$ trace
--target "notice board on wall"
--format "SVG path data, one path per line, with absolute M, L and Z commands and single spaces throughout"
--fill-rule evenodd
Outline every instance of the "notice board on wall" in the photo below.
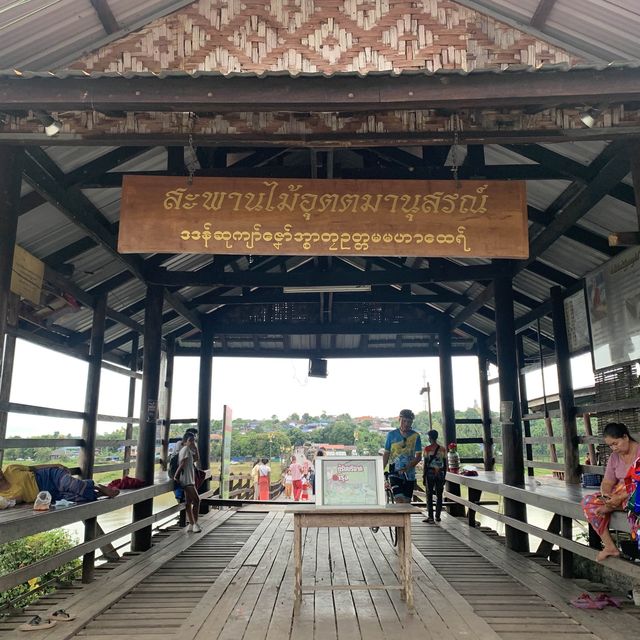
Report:
M 640 247 L 633 247 L 621 253 L 593 272 L 585 278 L 586 284 L 589 315 L 593 346 L 594 368 L 598 370 L 623 363 L 640 360 Z
M 385 504 L 384 477 L 381 457 L 377 456 L 337 456 L 316 458 L 316 505 L 325 506 L 377 506 Z

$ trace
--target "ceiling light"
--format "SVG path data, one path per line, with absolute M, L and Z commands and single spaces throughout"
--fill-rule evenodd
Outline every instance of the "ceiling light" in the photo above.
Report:
M 282 291 L 286 294 L 305 293 L 346 293 L 367 292 L 371 292 L 371 285 L 321 285 L 317 286 L 300 286 L 284 287 Z
M 43 111 L 35 111 L 34 114 L 40 121 L 43 124 L 45 133 L 48 137 L 52 137 L 56 135 L 61 131 L 63 126 L 61 122 L 55 119 L 49 114 Z
M 591 128 L 595 126 L 599 111 L 596 109 L 590 108 L 579 112 L 579 119 L 586 127 Z

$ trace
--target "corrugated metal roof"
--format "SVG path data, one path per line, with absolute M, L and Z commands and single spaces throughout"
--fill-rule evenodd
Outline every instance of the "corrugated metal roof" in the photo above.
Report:
M 74 224 L 54 207 L 48 203 L 46 203 L 27 212 L 19 217 L 18 224 L 17 243 L 37 257 L 42 259 L 74 242 L 82 238 L 86 235 Z
M 533 31 L 529 24 L 541 0 L 458 0 L 460 4 L 481 11 L 490 12 L 499 19 L 512 19 L 524 30 L 548 36 L 568 48 L 578 52 L 583 52 L 595 59 L 608 60 L 635 59 L 640 58 L 640 0 L 556 0 L 546 21 L 540 31 Z
M 85 48 L 95 48 L 103 41 L 104 33 L 89 0 L 31 0 L 26 3 L 0 0 L 0 68 L 9 69 L 0 73 L 0 77 L 17 78 L 12 68 L 32 69 L 21 77 L 53 77 L 41 70 L 58 67 L 59 61 L 77 58 Z M 470 74 L 519 72 L 542 73 L 574 72 L 581 69 L 614 70 L 620 68 L 640 68 L 640 37 L 640 0 L 630 0 L 626 3 L 604 0 L 585 0 L 579 5 L 573 0 L 557 0 L 544 31 L 560 40 L 606 61 L 624 57 L 623 64 L 545 65 L 538 68 L 513 65 L 505 70 L 473 70 Z M 84 237 L 83 233 L 51 205 L 45 204 L 19 217 L 18 243 L 41 259 Z M 541 257 L 541 261 L 565 273 L 579 278 L 606 260 L 606 255 L 566 238 L 560 238 Z M 637 215 L 634 207 L 607 196 L 577 224 L 603 237 L 616 230 L 636 228 Z M 73 282 L 85 289 L 90 289 L 124 270 L 122 263 L 108 251 L 97 247 L 70 259 L 75 267 Z M 110 0 L 110 7 L 120 24 L 131 26 L 155 18 L 161 13 L 189 4 L 183 1 L 149 0 L 133 3 L 128 0 Z M 57 147 L 46 147 L 46 152 L 64 174 L 113 152 L 113 147 Z M 603 149 L 607 142 L 572 142 L 540 145 L 567 159 L 587 166 Z M 538 180 L 527 182 L 528 204 L 544 210 L 571 184 L 564 180 Z M 540 0 L 464 0 L 462 4 L 482 5 L 521 21 L 528 21 Z M 109 222 L 118 222 L 121 189 L 106 189 L 84 189 L 84 193 Z M 163 171 L 167 165 L 167 150 L 163 147 L 157 147 L 118 166 L 117 171 Z M 109 305 L 120 310 L 144 300 L 147 290 L 142 282 L 131 280 L 109 293 Z M 534 300 L 547 300 L 552 282 L 526 270 L 515 277 L 514 287 Z M 520 154 L 497 145 L 485 146 L 486 164 L 536 164 Z M 211 262 L 211 255 L 186 255 L 166 258 L 164 266 L 178 270 L 197 270 Z M 91 313 L 85 309 L 59 317 L 58 324 L 66 330 L 85 331 L 91 326 Z M 462 294 L 473 300 L 485 287 L 474 282 L 438 283 L 438 288 Z M 494 321 L 475 313 L 466 324 L 487 335 L 495 331 Z M 316 336 L 291 336 L 291 348 L 305 350 L 315 349 Z M 359 335 L 335 337 L 337 348 L 354 348 L 359 345 Z M 393 347 L 391 336 L 373 334 L 369 339 L 382 351 Z M 351 151 L 342 150 L 342 166 L 360 166 L 361 158 Z M 179 293 L 188 301 L 206 291 L 207 287 L 185 287 Z M 220 76 L 218 72 L 191 73 L 163 72 L 159 77 Z M 107 341 L 129 333 L 128 327 L 117 325 L 107 330 Z M 432 309 L 458 313 L 463 306 L 450 303 L 429 304 Z M 287 259 L 287 269 L 291 270 L 313 259 L 307 256 Z M 253 340 L 239 337 L 229 340 L 236 348 L 253 348 Z M 265 78 L 292 75 L 287 71 L 258 74 L 230 74 L 245 77 L 258 76 Z M 164 331 L 170 332 L 184 326 L 184 320 L 179 317 L 165 324 Z M 306 158 L 307 152 L 302 150 L 285 158 L 285 166 Z M 241 256 L 235 263 L 235 269 L 245 270 L 251 268 L 248 256 Z M 463 70 L 438 70 L 435 76 L 468 75 Z M 489 263 L 484 258 L 451 261 L 467 265 Z M 367 262 L 361 258 L 350 258 L 345 261 L 357 268 L 364 268 Z M 83 71 L 57 73 L 58 77 L 87 77 Z M 542 325 L 544 334 L 552 335 L 551 321 L 543 318 Z M 273 349 L 278 340 L 261 340 L 262 348 Z M 522 315 L 529 310 L 523 304 L 515 303 L 516 315 Z M 406 152 L 421 158 L 422 149 L 405 148 Z M 382 71 L 370 74 L 389 78 L 398 73 Z M 427 70 L 404 72 L 409 75 L 432 75 Z M 89 77 L 97 79 L 118 74 L 92 73 Z M 354 72 L 334 74 L 358 78 L 361 74 Z M 128 73 L 125 77 L 147 77 L 156 75 Z M 132 317 L 141 322 L 145 312 L 141 310 Z M 538 347 L 527 339 L 529 354 Z M 426 287 L 412 287 L 415 292 L 431 290 Z M 384 268 L 376 264 L 371 269 L 376 272 Z M 330 338 L 324 338 L 326 348 L 332 344 Z M 327 74 L 296 74 L 321 77 Z M 23 195 L 31 189 L 23 185 Z

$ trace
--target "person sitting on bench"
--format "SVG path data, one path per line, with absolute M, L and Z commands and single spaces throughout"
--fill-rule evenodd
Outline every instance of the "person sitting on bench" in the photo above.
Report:
M 640 444 L 632 438 L 626 425 L 622 423 L 611 422 L 606 425 L 603 431 L 604 441 L 612 450 L 600 488 L 600 492 L 586 496 L 582 502 L 583 510 L 590 524 L 600 537 L 603 543 L 603 548 L 598 554 L 596 559 L 599 563 L 610 556 L 619 556 L 620 552 L 616 546 L 609 531 L 609 524 L 612 512 L 625 510 L 628 497 L 625 480 L 630 468 L 640 455 Z
M 114 497 L 120 492 L 116 489 L 94 483 L 93 480 L 75 478 L 67 467 L 59 464 L 29 466 L 23 465 L 8 465 L 3 473 L 0 469 L 0 496 L 14 500 L 18 503 L 25 502 L 34 502 L 39 492 L 48 491 L 52 497 L 52 503 L 62 499 L 77 503 L 95 501 L 99 496 Z

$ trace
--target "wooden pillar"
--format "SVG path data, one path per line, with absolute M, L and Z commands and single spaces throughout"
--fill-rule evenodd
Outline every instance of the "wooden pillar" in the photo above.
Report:
M 93 320 L 90 344 L 88 373 L 85 397 L 84 417 L 82 432 L 83 445 L 80 451 L 79 464 L 82 478 L 88 478 L 92 477 L 95 457 L 95 446 L 97 427 L 97 420 L 104 340 L 107 299 L 105 294 L 96 300 L 96 305 L 93 311 Z
M 135 404 L 136 386 L 137 378 L 132 374 L 129 380 L 129 390 L 127 410 L 127 417 L 133 418 L 135 409 Z M 137 334 L 132 337 L 132 342 L 130 364 L 130 371 L 133 374 L 138 372 L 138 359 L 139 337 Z M 125 435 L 125 440 L 131 440 L 133 436 L 133 422 L 127 422 L 126 426 Z M 131 446 L 127 444 L 124 450 L 124 456 L 123 460 L 125 464 L 130 463 L 131 455 Z M 130 469 L 124 468 L 122 476 L 125 477 L 129 475 Z
M 640 154 L 637 149 L 637 143 L 635 140 L 630 146 L 630 159 L 632 178 L 635 198 L 635 202 L 638 225 L 637 228 L 640 233 Z
M 489 363 L 486 351 L 486 345 L 478 343 L 478 358 L 479 380 L 483 436 L 483 450 L 484 466 L 485 470 L 490 471 L 494 470 L 495 461 L 493 447 L 489 393 L 488 372 L 488 367 Z
M 10 288 L 16 239 L 19 204 L 22 175 L 22 167 L 24 150 L 20 147 L 4 146 L 0 148 L 0 373 L 2 369 L 4 344 L 7 322 L 7 312 L 11 293 Z
M 141 480 L 147 485 L 153 484 L 154 478 L 156 423 L 158 416 L 158 403 L 161 361 L 162 323 L 163 289 L 160 285 L 148 285 L 145 308 L 143 373 L 141 402 L 140 425 L 138 439 L 136 463 L 136 478 Z M 151 525 L 134 532 L 132 539 L 132 551 L 142 551 L 149 549 L 151 545 Z M 136 504 L 133 509 L 133 518 L 134 522 L 150 517 L 152 513 L 153 500 L 149 499 Z
M 175 339 L 167 339 L 167 354 L 166 375 L 164 383 L 166 390 L 166 409 L 163 418 L 163 425 L 161 439 L 162 446 L 160 458 L 161 458 L 161 467 L 165 470 L 167 469 L 169 453 L 168 455 L 171 420 L 171 409 L 174 365 L 175 351 Z
M 0 382 L 0 402 L 8 402 L 10 398 L 15 352 L 16 339 L 15 335 L 7 333 L 5 342 L 4 357 Z M 9 303 L 7 313 L 7 328 L 15 329 L 18 325 L 19 297 L 15 294 L 11 294 L 9 298 Z M 0 410 L 0 440 L 5 439 L 8 419 L 8 412 Z M 0 468 L 2 467 L 4 455 L 4 449 L 0 448 Z
M 505 484 L 520 486 L 524 485 L 524 470 L 522 428 L 520 414 L 518 386 L 518 369 L 515 344 L 515 329 L 512 284 L 511 277 L 500 277 L 495 279 L 495 297 L 496 339 L 499 375 L 499 382 L 501 405 L 500 409 L 501 417 L 503 458 L 503 480 Z M 518 551 L 528 551 L 529 547 L 527 534 L 512 527 L 506 526 L 506 543 L 508 548 Z M 526 522 L 526 505 L 511 499 L 504 498 L 505 515 Z
M 201 469 L 205 470 L 209 469 L 210 447 L 211 397 L 213 345 L 214 332 L 211 320 L 204 318 L 202 332 L 200 358 L 198 404 L 198 450 Z M 199 491 L 203 493 L 209 490 L 210 481 L 206 480 Z M 207 513 L 209 509 L 207 504 L 201 502 L 200 513 Z
M 551 287 L 551 294 L 554 337 L 556 357 L 556 365 L 558 378 L 559 400 L 563 433 L 565 480 L 566 484 L 580 484 L 581 480 L 577 429 L 569 347 L 568 343 L 563 298 L 560 287 Z
M 523 370 L 525 367 L 525 357 L 523 339 L 522 334 L 518 334 L 517 339 L 518 366 L 519 382 L 519 391 L 521 415 L 526 415 L 529 413 L 528 396 L 525 376 Z M 533 444 L 527 443 L 525 447 L 526 460 L 533 461 Z M 529 420 L 523 419 L 524 434 L 526 438 L 531 438 L 531 429 Z M 534 467 L 527 467 L 527 476 L 534 477 Z
M 97 421 L 104 341 L 107 299 L 107 295 L 102 295 L 97 299 L 93 314 L 93 320 L 90 343 L 89 358 L 84 410 L 85 416 L 83 423 L 82 434 L 83 443 L 80 451 L 79 464 L 82 478 L 87 479 L 92 478 L 95 459 L 95 448 L 97 428 Z M 83 555 L 82 578 L 83 584 L 93 581 L 95 552 L 92 551 Z M 84 539 L 85 543 L 96 538 L 97 528 L 97 518 L 91 518 L 84 521 L 85 532 Z
M 439 333 L 439 360 L 441 391 L 442 423 L 443 422 L 445 447 L 456 441 L 455 407 L 452 362 L 451 331 L 451 324 L 449 316 L 444 316 L 441 321 Z M 456 516 L 464 516 L 464 508 L 457 504 L 449 507 L 449 514 Z M 458 483 L 446 482 L 447 491 L 455 495 L 460 495 L 460 487 Z

